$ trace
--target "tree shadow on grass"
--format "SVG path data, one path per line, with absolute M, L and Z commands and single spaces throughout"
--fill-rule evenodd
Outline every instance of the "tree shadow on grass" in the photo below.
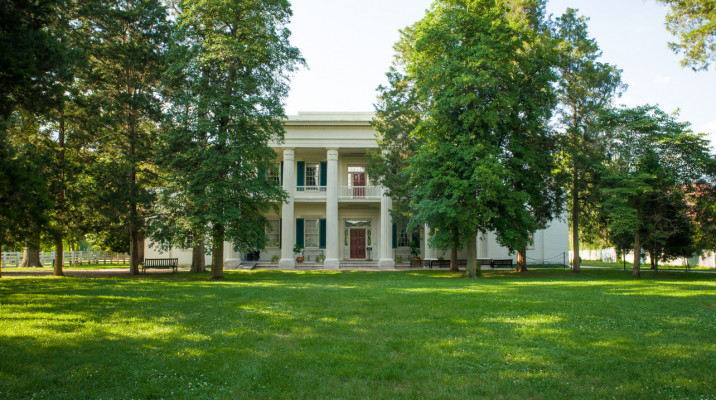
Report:
M 527 279 L 513 278 L 476 280 L 444 279 L 445 273 L 391 274 L 357 272 L 341 273 L 230 272 L 224 282 L 158 277 L 146 279 L 27 279 L 3 281 L 0 287 L 0 397 L 77 398 L 445 398 L 472 396 L 495 398 L 563 398 L 586 397 L 658 398 L 710 396 L 709 375 L 715 366 L 713 310 L 702 305 L 714 298 L 701 282 L 624 281 L 612 278 L 594 281 L 553 275 Z

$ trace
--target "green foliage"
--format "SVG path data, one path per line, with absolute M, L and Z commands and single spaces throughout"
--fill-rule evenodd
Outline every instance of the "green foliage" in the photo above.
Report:
M 695 70 L 706 70 L 716 57 L 716 5 L 713 0 L 656 0 L 669 6 L 670 11 L 666 18 L 666 25 L 669 32 L 678 37 L 678 42 L 668 43 L 672 50 L 678 54 L 683 54 L 682 66 L 689 67 Z
M 573 231 L 573 247 L 578 253 L 580 242 L 586 239 L 591 242 L 598 240 L 604 236 L 603 220 L 599 218 L 598 209 L 594 206 L 600 202 L 599 179 L 599 167 L 604 161 L 607 138 L 601 131 L 595 128 L 595 123 L 600 112 L 611 107 L 612 100 L 623 88 L 620 79 L 620 71 L 612 65 L 598 62 L 601 52 L 595 40 L 589 37 L 587 19 L 577 15 L 577 11 L 570 8 L 556 20 L 554 36 L 554 50 L 558 59 L 556 71 L 559 77 L 556 88 L 559 104 L 557 108 L 558 122 L 561 134 L 559 139 L 560 159 L 559 164 L 562 175 L 560 181 L 569 193 L 568 204 L 570 211 L 570 225 Z M 578 263 L 574 271 L 579 270 Z
M 640 254 L 643 243 L 649 244 L 661 258 L 669 259 L 670 255 L 688 255 L 689 242 L 678 237 L 691 229 L 685 218 L 683 190 L 707 173 L 712 161 L 706 140 L 690 132 L 688 123 L 677 122 L 675 118 L 652 106 L 642 106 L 636 108 L 615 110 L 603 116 L 604 129 L 613 136 L 608 149 L 609 162 L 606 166 L 603 188 L 605 199 L 601 205 L 606 216 L 610 235 L 616 238 L 623 246 L 630 235 L 633 239 L 630 243 L 634 248 L 634 254 Z M 668 251 L 663 249 L 670 239 L 672 246 Z M 637 277 L 639 264 L 635 262 L 634 269 Z
M 462 248 L 480 231 L 495 231 L 499 242 L 513 251 L 527 245 L 530 234 L 551 219 L 561 206 L 559 186 L 552 179 L 554 140 L 547 126 L 554 103 L 552 61 L 546 39 L 542 2 L 438 1 L 421 21 L 402 32 L 402 38 L 396 45 L 396 63 L 388 74 L 390 88 L 381 87 L 375 126 L 379 133 L 380 159 L 374 158 L 373 171 L 398 199 L 398 203 L 407 203 L 409 208 L 402 212 L 410 217 L 409 230 L 428 223 L 432 231 L 432 246 Z
M 235 1 L 198 0 L 178 2 L 177 23 L 169 53 L 169 67 L 164 77 L 167 101 L 172 105 L 167 110 L 166 129 L 162 134 L 158 159 L 166 179 L 160 194 L 159 218 L 154 219 L 150 233 L 156 241 L 168 241 L 178 231 L 181 237 L 190 233 L 203 238 L 217 250 L 224 240 L 231 241 L 237 250 L 251 250 L 265 247 L 265 213 L 287 198 L 280 186 L 258 172 L 274 168 L 275 152 L 267 143 L 283 138 L 282 120 L 284 116 L 282 101 L 288 91 L 288 75 L 303 63 L 298 50 L 290 45 L 287 26 L 291 13 L 288 2 L 279 0 L 257 2 Z
M 293 253 L 297 255 L 301 255 L 304 248 L 305 247 L 301 244 L 295 244 L 293 248 Z

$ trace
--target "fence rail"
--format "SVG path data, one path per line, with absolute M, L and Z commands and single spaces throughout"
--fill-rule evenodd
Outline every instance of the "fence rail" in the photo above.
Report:
M 64 265 L 70 266 L 74 265 L 97 264 L 126 264 L 130 257 L 126 254 L 116 253 L 108 251 L 65 251 L 63 254 Z M 2 252 L 1 263 L 2 267 L 18 267 L 23 259 L 23 252 Z M 55 255 L 54 251 L 50 252 L 40 252 L 40 262 L 45 266 L 52 266 L 54 263 Z

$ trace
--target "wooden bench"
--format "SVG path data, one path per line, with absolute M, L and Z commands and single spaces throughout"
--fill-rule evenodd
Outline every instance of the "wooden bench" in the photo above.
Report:
M 423 266 L 427 266 L 431 269 L 434 267 L 449 267 L 450 265 L 450 260 L 423 260 Z M 463 267 L 467 265 L 467 260 L 463 259 L 458 259 L 457 262 L 458 267 L 463 266 Z
M 493 259 L 479 259 L 478 257 L 477 261 L 477 265 L 481 266 L 486 265 L 491 267 L 492 268 Z
M 511 259 L 496 259 L 492 260 L 492 268 L 493 268 L 497 266 L 507 266 L 512 267 L 513 265 L 513 260 Z
M 168 258 L 164 259 L 146 259 L 141 263 L 142 267 L 142 272 L 145 273 L 147 268 L 160 269 L 167 268 L 171 268 L 173 272 L 177 272 L 178 264 L 178 258 Z

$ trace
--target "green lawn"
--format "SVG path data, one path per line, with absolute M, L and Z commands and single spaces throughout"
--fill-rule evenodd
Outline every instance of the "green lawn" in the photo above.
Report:
M 0 279 L 0 398 L 91 399 L 217 398 L 222 399 L 339 399 L 356 398 L 440 399 L 444 398 L 561 399 L 716 399 L 716 274 L 663 273 L 656 279 L 647 271 L 642 280 L 632 280 L 627 271 L 593 270 L 576 275 L 566 270 L 534 270 L 522 276 L 509 272 L 486 272 L 483 279 L 471 280 L 443 271 L 359 272 L 229 271 L 225 281 L 215 282 L 187 273 L 109 279 L 7 277 Z

